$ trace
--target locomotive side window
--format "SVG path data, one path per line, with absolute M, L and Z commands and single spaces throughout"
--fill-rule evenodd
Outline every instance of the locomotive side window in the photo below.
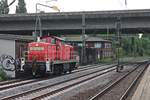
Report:
M 40 41 L 44 42 L 47 42 L 47 39 L 43 39 Z
M 52 38 L 51 41 L 52 44 L 56 44 L 56 39 Z
M 44 50 L 44 47 L 30 47 L 30 51 L 34 50 L 39 51 Z
M 62 44 L 65 44 L 65 41 L 61 41 Z

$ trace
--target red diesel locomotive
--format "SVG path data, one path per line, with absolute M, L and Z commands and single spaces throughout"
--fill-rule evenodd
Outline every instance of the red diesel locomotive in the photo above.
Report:
M 76 57 L 74 51 L 74 47 L 70 45 L 64 43 L 64 41 L 60 38 L 53 36 L 49 36 L 51 37 L 43 37 L 37 42 L 32 42 L 28 44 L 28 49 L 27 56 L 23 58 L 21 58 L 21 66 L 19 71 L 22 72 L 28 73 L 33 75 L 34 76 L 39 76 L 47 74 L 59 74 L 68 72 L 72 73 L 70 72 L 78 67 L 76 66 L 78 62 L 76 59 Z

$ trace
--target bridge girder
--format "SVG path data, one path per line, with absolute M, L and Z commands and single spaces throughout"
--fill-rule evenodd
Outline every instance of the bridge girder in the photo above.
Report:
M 126 10 L 120 11 L 105 11 L 85 12 L 73 12 L 51 13 L 39 14 L 40 17 L 42 22 L 42 30 L 45 32 L 51 32 L 65 34 L 80 34 L 82 31 L 82 19 L 83 13 L 85 16 L 85 25 L 86 33 L 89 34 L 98 34 L 101 32 L 107 32 L 108 28 L 109 30 L 109 32 L 115 32 L 116 27 L 117 17 L 120 17 L 121 23 L 121 32 L 124 33 L 130 34 L 133 33 L 143 32 L 148 34 L 150 31 L 150 11 L 148 10 Z M 0 18 L 0 33 L 10 33 L 23 34 L 30 33 L 30 34 L 34 31 L 35 27 L 35 21 L 37 14 L 23 14 L 19 15 L 16 14 L 12 15 L 1 15 Z

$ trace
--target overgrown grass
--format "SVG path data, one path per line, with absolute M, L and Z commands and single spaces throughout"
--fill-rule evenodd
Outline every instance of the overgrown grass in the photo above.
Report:
M 134 61 L 132 62 L 137 61 L 143 61 L 149 59 L 150 59 L 150 56 L 135 56 L 137 57 L 133 56 L 129 56 L 127 57 L 121 57 L 120 60 L 122 62 L 130 62 Z
M 121 56 L 120 58 L 119 56 L 119 61 L 122 62 L 130 62 L 139 61 L 143 61 L 147 59 L 150 59 L 150 56 L 135 56 L 137 57 L 129 56 Z M 105 63 L 112 63 L 117 62 L 117 58 L 109 57 L 107 57 L 100 60 L 99 58 L 98 62 Z
M 98 61 L 104 63 L 109 63 L 113 62 L 113 58 L 109 57 L 105 58 L 102 59 Z
M 6 74 L 0 67 L 0 81 L 6 80 L 7 78 Z

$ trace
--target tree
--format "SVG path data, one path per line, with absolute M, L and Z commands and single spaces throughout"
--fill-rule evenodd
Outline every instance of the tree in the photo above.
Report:
M 16 13 L 27 13 L 26 6 L 26 5 L 24 1 L 25 0 L 18 0 L 18 6 L 16 6 Z
M 9 13 L 8 0 L 1 0 L 0 3 L 0 14 L 8 14 Z
M 139 56 L 150 55 L 150 47 L 149 43 L 150 45 L 150 41 L 149 37 L 144 37 L 140 39 L 137 37 L 126 37 L 122 39 L 122 43 L 123 43 L 122 47 L 125 53 L 125 55 L 132 56 Z

